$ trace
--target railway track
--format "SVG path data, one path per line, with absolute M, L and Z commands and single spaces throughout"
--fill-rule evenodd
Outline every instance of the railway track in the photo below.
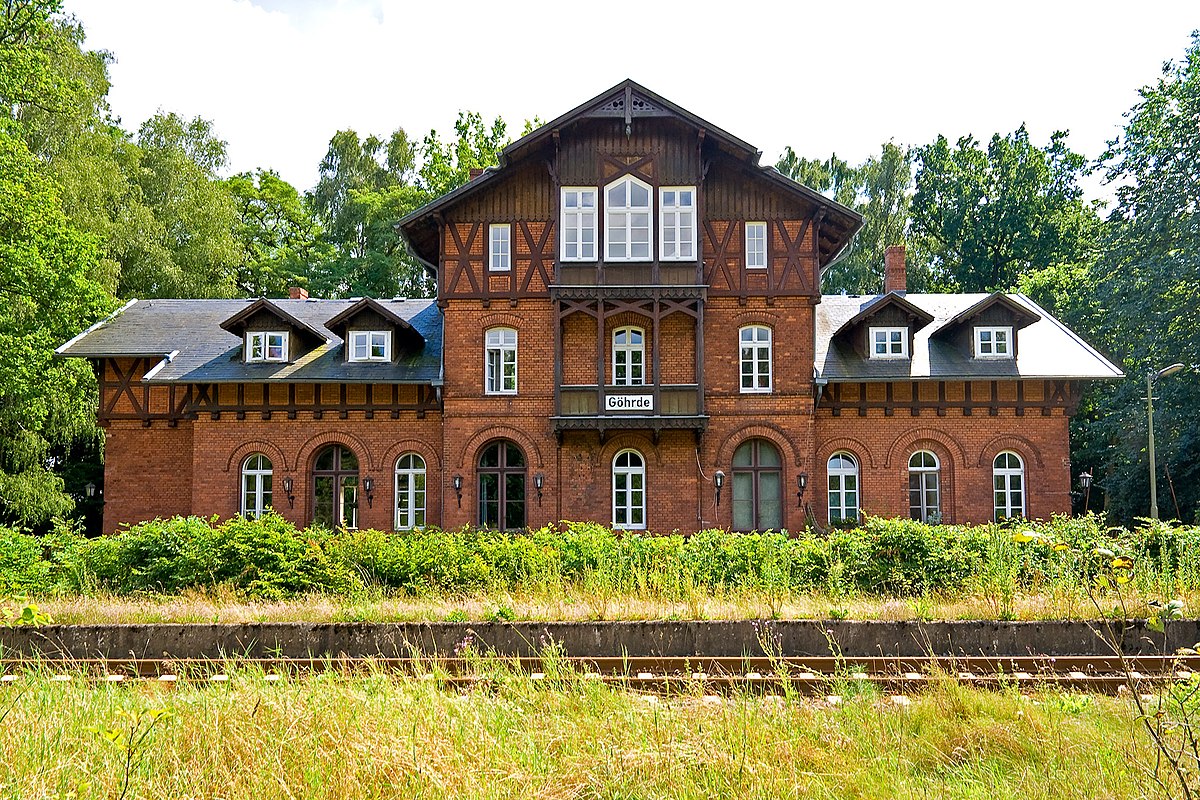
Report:
M 1136 689 L 1167 681 L 1200 681 L 1200 656 L 1129 656 L 1123 661 L 1115 656 L 925 657 L 874 657 L 852 658 L 818 657 L 598 657 L 480 657 L 460 658 L 366 658 L 356 657 L 181 659 L 159 658 L 75 659 L 0 659 L 0 686 L 17 686 L 34 676 L 67 682 L 126 683 L 154 681 L 164 684 L 184 682 L 217 684 L 261 674 L 269 681 L 321 672 L 348 676 L 383 673 L 435 681 L 448 687 L 470 687 L 525 677 L 534 681 L 555 682 L 599 681 L 628 689 L 661 692 L 679 690 L 779 692 L 786 687 L 803 694 L 824 695 L 849 682 L 866 682 L 888 692 L 913 693 L 938 681 L 953 680 L 978 687 L 1059 688 L 1113 694 L 1131 686 Z

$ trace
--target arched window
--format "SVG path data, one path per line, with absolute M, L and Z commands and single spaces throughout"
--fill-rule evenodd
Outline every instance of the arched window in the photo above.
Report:
M 612 359 L 613 385 L 644 385 L 644 331 L 639 327 L 622 327 L 615 330 L 613 334 Z
M 1024 467 L 1022 459 L 1015 453 L 1006 451 L 998 454 L 993 464 L 994 501 L 995 517 L 997 521 L 1011 517 L 1025 517 Z
M 623 529 L 642 529 L 646 528 L 645 487 L 645 465 L 641 454 L 634 450 L 623 450 L 616 455 L 613 462 L 613 527 Z
M 357 528 L 359 469 L 357 457 L 349 448 L 339 445 L 331 445 L 320 451 L 314 463 L 313 476 L 314 498 L 314 523 L 331 528 L 342 527 Z
M 426 468 L 424 460 L 416 453 L 407 453 L 400 456 L 396 463 L 395 474 L 395 516 L 394 529 L 399 530 L 408 530 L 424 527 L 426 506 Z
M 858 463 L 854 456 L 845 452 L 838 452 L 831 456 L 827 464 L 829 523 L 833 524 L 850 521 L 857 521 L 859 516 L 859 480 Z
M 756 531 L 777 530 L 783 528 L 782 473 L 782 462 L 779 452 L 774 445 L 764 439 L 751 439 L 741 444 L 734 452 L 732 463 L 732 499 L 733 529 L 740 531 Z
M 241 495 L 240 514 L 246 518 L 259 518 L 272 506 L 272 462 L 264 455 L 259 453 L 249 456 L 243 463 L 241 473 Z
M 763 326 L 748 326 L 740 329 L 740 392 L 745 393 L 767 393 L 772 390 L 772 333 L 770 328 Z
M 605 186 L 605 227 L 606 259 L 612 261 L 651 260 L 651 188 L 638 179 L 628 176 Z
M 909 481 L 910 515 L 912 519 L 927 522 L 941 522 L 940 503 L 940 464 L 934 453 L 927 451 L 917 451 L 912 454 L 909 460 Z
M 487 331 L 485 337 L 485 393 L 490 394 L 517 394 L 517 331 L 510 328 L 494 328 Z
M 497 440 L 484 447 L 480 454 L 477 471 L 479 495 L 478 523 L 481 527 L 505 530 L 525 528 L 526 523 L 525 502 L 526 464 L 524 454 L 515 443 L 505 440 Z

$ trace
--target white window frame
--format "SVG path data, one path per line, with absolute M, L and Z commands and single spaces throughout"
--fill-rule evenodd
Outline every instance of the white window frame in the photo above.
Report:
M 356 330 L 349 333 L 349 346 L 348 361 L 355 362 L 386 362 L 391 360 L 392 354 L 392 332 L 385 330 Z M 382 355 L 376 355 L 375 351 L 378 346 L 382 346 Z M 361 356 L 359 355 L 360 345 L 363 352 Z
M 507 223 L 489 224 L 489 272 L 506 272 L 511 271 L 512 265 L 511 238 L 511 225 Z
M 654 190 L 650 185 L 630 175 L 626 175 L 606 185 L 603 192 L 605 225 L 604 230 L 604 252 L 606 261 L 615 262 L 647 262 L 653 260 L 654 250 Z M 609 192 L 621 184 L 636 184 L 646 190 L 647 206 L 635 206 L 630 204 L 631 192 L 626 187 L 626 205 L 613 207 L 609 205 Z M 633 256 L 633 233 L 641 227 L 635 229 L 632 223 L 634 215 L 643 213 L 646 219 L 646 251 L 644 256 Z M 622 230 L 624 234 L 623 253 L 614 256 L 611 248 L 613 244 L 613 231 Z M 621 224 L 614 224 L 614 216 L 622 220 Z M 644 244 L 638 240 L 637 245 Z
M 909 332 L 907 327 L 870 327 L 868 339 L 870 359 L 905 359 L 910 357 L 909 348 Z M 877 350 L 879 344 L 885 345 L 885 352 L 881 353 Z M 898 352 L 895 348 L 896 344 L 900 345 Z M 885 337 L 880 341 L 879 336 Z
M 288 358 L 289 333 L 285 331 L 255 331 L 246 333 L 245 348 L 245 362 L 252 363 L 287 362 Z M 271 351 L 278 349 L 278 355 L 272 356 Z
M 659 188 L 659 235 L 660 261 L 695 261 L 697 257 L 696 226 L 696 211 L 697 199 L 695 186 L 665 186 Z M 679 201 L 683 192 L 690 192 L 690 203 L 684 205 Z M 674 233 L 674 242 L 667 242 L 667 231 Z M 685 225 L 680 222 L 681 216 L 686 214 L 690 221 Z M 667 253 L 669 245 L 674 245 L 677 253 L 671 254 Z M 674 200 L 668 205 L 667 198 L 668 193 L 674 193 Z M 688 251 L 685 255 L 682 251 L 685 247 Z
M 745 224 L 745 265 L 747 269 L 767 269 L 767 222 L 752 221 Z
M 426 524 L 426 504 L 428 484 L 425 461 L 418 453 L 409 452 L 401 455 L 396 461 L 394 473 L 394 530 L 411 530 L 423 528 Z M 406 501 L 407 508 L 401 509 L 401 499 Z
M 639 451 L 632 449 L 623 449 L 615 455 L 612 462 L 612 486 L 613 528 L 624 530 L 646 530 L 646 478 L 645 459 Z M 636 458 L 638 463 L 633 465 L 631 457 Z M 624 488 L 618 486 L 623 482 Z
M 612 336 L 612 386 L 645 386 L 645 332 L 643 328 L 635 326 L 622 326 L 614 330 Z M 640 340 L 635 344 L 631 342 L 634 333 Z M 620 344 L 618 340 L 624 332 L 626 341 Z M 619 375 L 620 367 L 625 367 L 625 376 Z
M 273 477 L 273 463 L 264 453 L 253 453 L 243 460 L 240 475 L 240 515 L 248 519 L 258 519 L 272 507 Z
M 927 450 L 918 450 L 911 454 L 908 462 L 909 480 L 909 506 L 910 518 L 915 509 L 920 516 L 913 518 L 927 523 L 933 514 L 941 516 L 941 501 L 940 461 L 934 452 Z M 934 465 L 919 464 L 914 466 L 914 461 L 920 456 L 929 456 L 932 460 Z M 912 501 L 912 493 L 915 491 L 919 492 L 919 501 L 915 507 Z M 934 503 L 931 507 L 927 502 L 930 491 L 934 496 Z M 912 483 L 915 476 L 919 487 L 913 490 Z M 932 477 L 932 488 L 930 485 Z
M 485 337 L 485 372 L 484 379 L 485 393 L 492 395 L 513 395 L 517 393 L 517 346 L 518 338 L 516 330 L 508 327 L 499 327 L 486 330 Z
M 771 393 L 773 386 L 773 330 L 767 325 L 748 325 L 739 329 L 738 345 L 739 349 L 739 383 L 740 393 Z M 750 339 L 746 338 L 746 332 L 750 332 Z M 746 386 L 749 378 L 750 385 Z
M 1013 348 L 1013 330 L 1011 326 L 976 326 L 974 330 L 974 352 L 976 358 L 985 359 L 1014 359 Z M 998 352 L 999 344 L 1003 344 L 1004 352 Z M 1004 338 L 1002 342 L 998 336 Z M 987 338 L 985 342 L 985 333 Z
M 597 260 L 597 228 L 596 223 L 598 191 L 597 187 L 562 187 L 560 197 L 561 240 L 560 247 L 560 257 L 562 261 L 593 262 Z M 568 205 L 568 198 L 572 195 L 576 196 L 576 204 L 572 206 Z M 591 204 L 590 208 L 584 204 L 586 195 L 590 195 Z M 585 241 L 584 232 L 590 233 L 591 242 Z M 573 255 L 569 250 L 572 246 L 577 250 Z M 571 238 L 574 232 L 574 242 Z
M 993 476 L 994 520 L 999 521 L 1008 518 L 1026 516 L 1026 488 L 1024 460 L 1020 455 L 1012 451 L 1001 451 L 993 460 Z M 1001 459 L 1006 456 L 1015 459 L 1018 466 L 1000 466 Z M 1014 494 L 1019 496 L 1019 503 L 1013 503 Z M 1007 458 L 1005 463 L 1010 463 Z
M 861 486 L 859 461 L 851 452 L 839 451 L 831 455 L 827 462 L 828 521 L 832 524 L 836 522 L 858 521 L 861 513 Z M 851 462 L 852 467 L 839 466 L 833 468 L 834 459 L 844 459 Z M 853 478 L 853 488 L 846 488 L 846 478 Z M 854 502 L 850 503 L 847 497 L 852 491 Z M 847 516 L 847 511 L 853 511 L 853 517 Z M 837 477 L 837 489 L 833 488 Z

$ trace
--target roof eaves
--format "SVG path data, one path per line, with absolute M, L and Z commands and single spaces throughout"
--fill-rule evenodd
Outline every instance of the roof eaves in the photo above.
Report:
M 364 297 L 326 322 L 325 327 L 332 331 L 365 309 L 369 309 L 379 314 L 390 321 L 398 327 L 403 329 L 419 338 L 424 342 L 425 338 L 409 321 L 404 319 L 375 299 L 368 297 Z
M 970 319 L 995 304 L 1002 303 L 1018 314 L 1022 314 L 1029 320 L 1019 327 L 1024 327 L 1035 322 L 1040 318 L 1039 314 L 1017 302 L 1005 292 L 995 291 L 974 304 L 955 315 L 940 326 L 938 332 L 952 328 Z
M 890 292 L 875 297 L 860 308 L 859 312 L 840 326 L 830 337 L 836 337 L 868 319 L 885 306 L 895 304 L 924 322 L 914 330 L 919 330 L 934 321 L 934 316 L 907 300 L 896 292 Z
M 329 342 L 328 336 L 290 314 L 266 298 L 257 298 L 246 307 L 220 323 L 221 329 L 234 333 L 231 329 L 244 319 L 262 310 L 268 311 L 283 321 L 299 330 L 310 334 L 320 341 Z

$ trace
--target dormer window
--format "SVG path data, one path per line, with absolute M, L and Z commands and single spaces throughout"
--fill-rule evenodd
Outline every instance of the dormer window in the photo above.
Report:
M 974 339 L 975 357 L 980 358 L 1008 359 L 1013 357 L 1012 338 L 1012 328 L 1007 326 L 1001 327 L 986 327 L 980 326 L 974 328 L 975 334 Z
M 605 227 L 606 259 L 612 261 L 649 261 L 651 257 L 651 188 L 646 184 L 632 177 L 627 177 L 605 186 Z
M 870 358 L 875 359 L 900 359 L 909 357 L 909 342 L 908 329 L 904 327 L 871 327 L 869 331 L 870 335 Z
M 383 362 L 391 360 L 391 331 L 350 331 L 349 354 L 348 361 L 357 362 Z
M 273 332 L 257 331 L 246 333 L 245 358 L 246 363 L 275 362 L 286 362 L 287 356 L 288 332 Z

